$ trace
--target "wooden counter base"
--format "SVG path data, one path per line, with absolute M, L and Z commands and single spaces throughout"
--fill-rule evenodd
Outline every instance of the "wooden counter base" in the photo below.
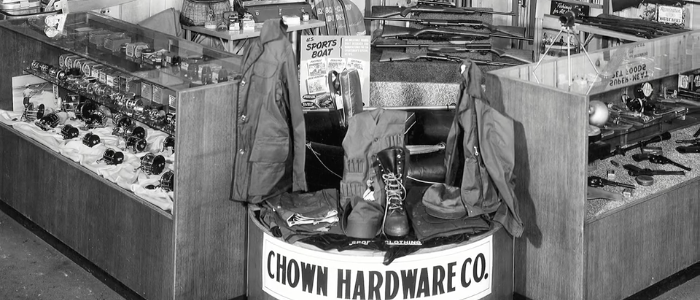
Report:
M 173 299 L 172 290 L 173 267 L 172 262 L 173 224 L 172 217 L 105 179 L 89 172 L 79 165 L 24 136 L 3 124 L 0 125 L 0 199 L 134 291 L 148 299 Z

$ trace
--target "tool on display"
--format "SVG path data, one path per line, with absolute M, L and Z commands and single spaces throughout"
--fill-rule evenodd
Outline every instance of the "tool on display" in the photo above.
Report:
M 676 143 L 683 144 L 693 144 L 700 143 L 700 138 L 696 138 L 694 139 L 688 139 L 680 140 L 676 140 Z
M 630 164 L 625 164 L 623 167 L 627 170 L 629 175 L 632 176 L 646 175 L 650 176 L 659 175 L 685 175 L 685 171 L 676 171 L 658 170 L 654 170 L 647 168 L 641 168 L 637 166 Z
M 639 162 L 647 160 L 652 163 L 657 164 L 663 164 L 661 165 L 669 164 L 677 167 L 687 171 L 691 171 L 692 169 L 688 167 L 678 163 L 664 156 L 660 155 L 652 154 L 643 153 L 639 154 L 635 154 L 631 157 L 637 162 Z
M 680 146 L 676 147 L 676 150 L 680 153 L 686 154 L 691 153 L 700 153 L 700 144 L 692 144 L 694 145 L 684 146 Z
M 634 189 L 635 187 L 634 185 L 630 184 L 622 183 L 609 180 L 603 178 L 598 176 L 589 176 L 587 182 L 590 187 L 616 186 L 625 188 Z
M 671 136 L 670 132 L 665 132 L 661 134 L 653 137 L 644 141 L 639 142 L 625 147 L 617 146 L 611 151 L 602 155 L 599 157 L 593 157 L 592 156 L 593 160 L 598 159 L 604 159 L 616 156 L 617 155 L 626 155 L 627 152 L 635 149 L 645 147 L 646 145 L 666 140 L 670 140 Z M 600 155 L 599 153 L 596 155 Z

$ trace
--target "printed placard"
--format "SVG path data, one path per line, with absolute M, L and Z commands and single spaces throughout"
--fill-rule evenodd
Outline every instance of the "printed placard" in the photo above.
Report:
M 303 299 L 316 300 L 339 299 L 400 299 L 463 300 L 480 299 L 491 293 L 493 273 L 493 247 L 492 236 L 464 245 L 445 250 L 429 253 L 414 254 L 396 259 L 389 266 L 382 264 L 383 256 L 360 256 L 311 250 L 292 245 L 265 234 L 263 241 L 262 268 L 262 287 L 265 292 L 278 299 Z
M 684 25 L 684 11 L 682 7 L 669 6 L 665 5 L 658 5 L 657 10 L 658 11 L 657 16 L 657 21 L 661 23 L 674 24 Z
M 579 8 L 581 16 L 590 16 L 590 7 L 586 5 L 578 4 L 574 4 L 566 2 L 556 1 L 551 1 L 550 12 L 551 15 L 562 16 L 567 12 L 574 8 Z
M 360 87 L 352 87 L 353 89 L 360 88 L 363 102 L 365 106 L 369 105 L 370 65 L 370 52 L 371 36 L 337 36 L 302 36 L 301 41 L 300 68 L 300 90 L 302 101 L 310 101 L 315 102 L 319 99 L 328 99 L 330 90 L 328 78 L 333 70 L 340 74 L 347 69 L 357 69 L 360 79 Z M 336 103 L 338 108 L 341 103 Z

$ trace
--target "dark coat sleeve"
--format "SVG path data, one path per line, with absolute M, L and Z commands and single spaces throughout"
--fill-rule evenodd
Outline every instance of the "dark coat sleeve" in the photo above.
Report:
M 307 191 L 307 186 L 305 172 L 305 146 L 306 142 L 305 125 L 304 117 L 301 104 L 301 100 L 299 82 L 296 65 L 296 58 L 293 51 L 287 51 L 287 56 L 282 66 L 282 73 L 286 79 L 283 86 L 286 88 L 288 97 L 291 123 L 292 132 L 291 136 L 293 140 L 293 151 L 294 155 L 293 162 L 293 191 Z

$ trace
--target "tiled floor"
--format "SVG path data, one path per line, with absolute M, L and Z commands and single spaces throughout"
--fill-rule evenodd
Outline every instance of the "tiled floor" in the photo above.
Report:
M 0 300 L 29 299 L 27 300 L 42 299 L 60 300 L 65 299 L 94 299 L 107 300 L 134 299 L 138 300 L 142 298 L 93 265 L 31 222 L 21 216 L 15 211 L 0 202 Z M 654 299 L 663 300 L 700 300 L 700 262 L 627 299 L 632 300 Z

